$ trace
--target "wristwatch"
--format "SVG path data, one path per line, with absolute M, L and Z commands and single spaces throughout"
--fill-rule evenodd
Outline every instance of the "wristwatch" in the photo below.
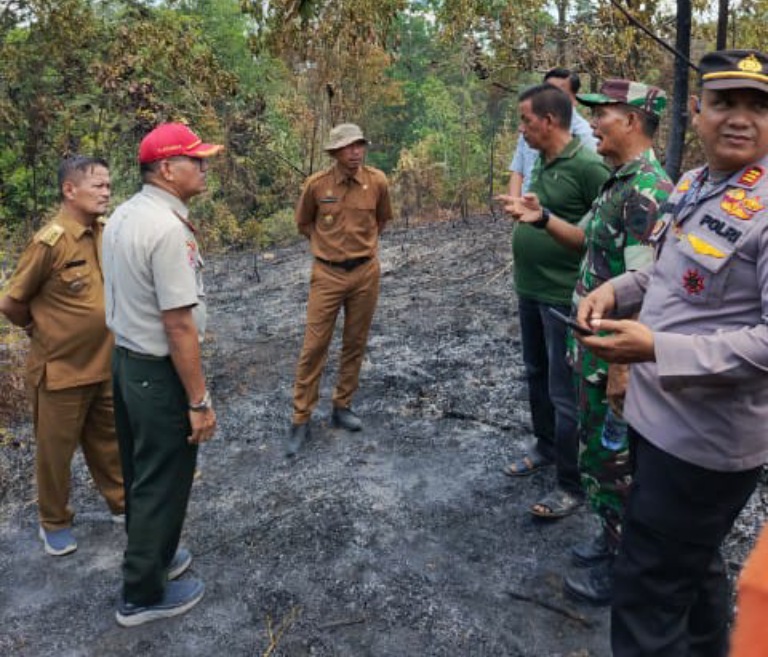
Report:
M 211 399 L 209 391 L 206 389 L 205 393 L 201 401 L 194 403 L 190 403 L 188 407 L 190 411 L 195 412 L 206 412 L 211 409 Z
M 549 221 L 551 213 L 545 208 L 541 208 L 541 218 L 535 222 L 531 222 L 531 226 L 532 226 L 538 229 L 544 229 L 547 225 Z

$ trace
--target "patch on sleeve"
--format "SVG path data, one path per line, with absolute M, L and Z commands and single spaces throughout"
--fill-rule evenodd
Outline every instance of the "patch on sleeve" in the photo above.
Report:
M 34 241 L 52 247 L 57 243 L 65 231 L 64 228 L 57 224 L 50 224 L 39 231 L 35 236 Z
M 189 265 L 193 270 L 197 269 L 198 256 L 197 249 L 197 244 L 195 240 L 191 239 L 187 239 L 186 242 L 187 256 L 187 260 Z

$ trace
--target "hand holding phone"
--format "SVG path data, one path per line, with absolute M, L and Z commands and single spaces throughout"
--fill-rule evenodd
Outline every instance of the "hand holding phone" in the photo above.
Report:
M 551 316 L 567 325 L 573 330 L 581 335 L 587 336 L 590 335 L 595 335 L 594 331 L 581 325 L 574 319 L 560 312 L 552 307 L 548 307 L 547 309 Z

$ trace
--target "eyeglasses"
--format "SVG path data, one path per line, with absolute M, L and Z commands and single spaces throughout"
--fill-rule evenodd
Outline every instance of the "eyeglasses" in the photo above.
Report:
M 188 160 L 197 163 L 200 171 L 204 172 L 208 170 L 209 166 L 207 159 L 183 155 L 179 155 L 168 159 L 168 161 L 181 160 Z

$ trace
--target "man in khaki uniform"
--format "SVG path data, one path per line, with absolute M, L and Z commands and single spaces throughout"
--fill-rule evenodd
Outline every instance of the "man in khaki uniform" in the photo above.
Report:
M 71 532 L 73 512 L 69 505 L 71 460 L 79 442 L 96 485 L 106 500 L 115 520 L 122 520 L 124 512 L 124 494 L 118 447 L 114 427 L 110 366 L 112 339 L 105 323 L 101 246 L 103 228 L 100 218 L 107 209 L 110 198 L 110 178 L 106 162 L 96 158 L 76 156 L 63 161 L 59 169 L 61 207 L 54 219 L 37 233 L 22 255 L 4 297 L 0 298 L 0 310 L 12 323 L 25 328 L 31 339 L 27 370 L 27 379 L 33 407 L 36 442 L 36 469 L 41 537 L 47 554 L 58 556 L 75 552 L 77 544 Z
M 306 332 L 295 378 L 293 423 L 285 445 L 286 456 L 293 456 L 309 436 L 309 420 L 318 400 L 320 379 L 339 310 L 344 307 L 343 341 L 338 380 L 333 396 L 333 424 L 351 431 L 360 431 L 363 423 L 351 409 L 351 401 L 357 387 L 368 334 L 378 297 L 380 273 L 377 251 L 379 235 L 392 215 L 387 179 L 381 171 L 363 164 L 367 141 L 358 125 L 342 124 L 332 129 L 325 149 L 336 162 L 333 166 L 310 177 L 306 182 L 296 209 L 296 220 L 299 231 L 309 239 L 314 258 L 308 302 Z

